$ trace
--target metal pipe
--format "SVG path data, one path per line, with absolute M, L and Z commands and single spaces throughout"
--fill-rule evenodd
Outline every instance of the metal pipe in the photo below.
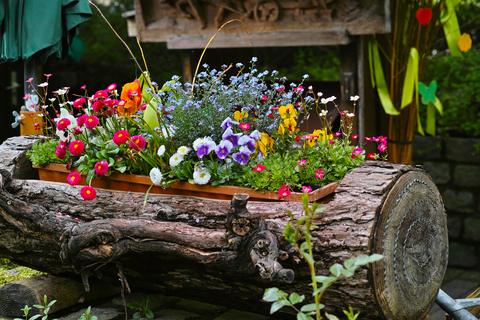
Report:
M 471 306 L 480 305 L 480 298 L 470 299 L 462 299 L 456 300 L 452 298 L 442 290 L 440 288 L 436 299 L 436 303 L 454 319 L 457 320 L 479 320 L 468 311 L 463 308 Z

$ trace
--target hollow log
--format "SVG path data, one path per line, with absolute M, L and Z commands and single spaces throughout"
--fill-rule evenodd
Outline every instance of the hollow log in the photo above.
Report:
M 302 216 L 302 204 L 291 202 L 250 202 L 246 195 L 235 195 L 231 201 L 167 195 L 148 195 L 147 204 L 143 205 L 144 194 L 98 190 L 96 200 L 84 201 L 79 195 L 80 188 L 66 184 L 36 180 L 24 153 L 38 137 L 13 137 L 0 146 L 0 253 L 23 265 L 58 275 L 81 278 L 87 291 L 92 277 L 114 285 L 120 280 L 126 289 L 179 294 L 267 313 L 270 305 L 260 302 L 265 288 L 276 286 L 286 291 L 311 292 L 309 270 L 296 248 L 285 241 L 282 232 L 288 220 L 287 209 L 297 218 Z M 445 212 L 440 194 L 431 179 L 421 168 L 375 161 L 368 161 L 345 176 L 334 195 L 324 200 L 325 211 L 313 221 L 319 228 L 313 231 L 314 254 L 318 274 L 327 275 L 330 266 L 361 254 L 383 254 L 384 260 L 359 268 L 353 277 L 341 280 L 329 289 L 321 301 L 331 310 L 347 309 L 349 305 L 362 312 L 361 319 L 420 319 L 425 317 L 434 301 L 446 270 L 448 255 L 448 241 Z

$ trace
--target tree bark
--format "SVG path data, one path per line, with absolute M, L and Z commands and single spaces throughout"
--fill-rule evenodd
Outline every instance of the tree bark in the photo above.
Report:
M 143 207 L 144 194 L 98 190 L 96 200 L 84 202 L 79 195 L 80 187 L 72 187 L 67 184 L 25 179 L 34 175 L 23 155 L 35 139 L 19 137 L 7 140 L 0 148 L 0 254 L 8 255 L 15 262 L 57 275 L 80 278 L 88 290 L 90 277 L 100 277 L 105 283 L 118 284 L 119 276 L 124 286 L 137 290 L 180 294 L 268 313 L 269 304 L 260 302 L 265 288 L 276 286 L 286 291 L 301 291 L 310 297 L 310 274 L 297 249 L 285 241 L 282 232 L 289 218 L 285 211 L 290 210 L 297 218 L 302 216 L 302 204 L 290 202 L 248 202 L 248 196 L 237 195 L 231 202 L 183 196 L 149 195 L 147 202 Z M 354 276 L 340 281 L 327 291 L 322 300 L 332 310 L 346 309 L 350 305 L 361 312 L 361 319 L 419 319 L 425 316 L 435 299 L 446 269 L 448 254 L 446 216 L 438 190 L 430 178 L 422 169 L 406 165 L 368 161 L 344 177 L 334 196 L 324 200 L 325 211 L 314 222 L 319 228 L 313 231 L 314 254 L 318 274 L 327 275 L 330 266 L 361 254 L 379 253 L 386 257 L 382 261 L 359 268 Z

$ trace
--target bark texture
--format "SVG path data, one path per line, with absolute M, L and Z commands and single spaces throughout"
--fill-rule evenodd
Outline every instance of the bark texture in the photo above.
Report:
M 202 299 L 268 312 L 269 304 L 260 302 L 265 288 L 276 286 L 286 291 L 311 292 L 309 270 L 296 249 L 283 240 L 282 232 L 288 220 L 287 209 L 297 217 L 302 216 L 302 203 L 274 202 L 249 202 L 246 196 L 237 195 L 231 202 L 183 196 L 149 195 L 147 203 L 143 208 L 144 194 L 98 190 L 96 200 L 84 202 L 79 195 L 80 188 L 64 184 L 25 179 L 34 175 L 23 155 L 34 139 L 20 137 L 7 140 L 0 148 L 0 254 L 8 255 L 18 263 L 55 274 L 82 279 L 87 290 L 91 277 L 100 278 L 106 283 L 118 284 L 119 277 L 124 285 L 136 290 L 184 294 Z M 445 211 L 437 189 L 427 174 L 420 168 L 404 165 L 369 161 L 345 176 L 334 196 L 324 200 L 325 211 L 314 221 L 318 228 L 313 233 L 318 274 L 327 275 L 330 266 L 361 254 L 381 253 L 386 257 L 383 261 L 359 268 L 353 277 L 342 280 L 326 292 L 322 301 L 332 309 L 353 307 L 361 311 L 361 319 L 420 319 L 427 313 L 434 300 L 446 270 L 448 248 Z

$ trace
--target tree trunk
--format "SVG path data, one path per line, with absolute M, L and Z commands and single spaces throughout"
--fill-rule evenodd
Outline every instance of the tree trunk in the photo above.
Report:
M 87 290 L 90 277 L 100 277 L 105 283 L 118 284 L 119 276 L 123 285 L 136 290 L 182 294 L 190 296 L 268 313 L 269 304 L 260 302 L 265 288 L 276 286 L 288 291 L 311 292 L 309 270 L 296 249 L 285 241 L 282 232 L 288 220 L 287 209 L 297 217 L 302 216 L 302 204 L 290 202 L 248 202 L 248 195 L 236 195 L 231 202 L 183 196 L 149 195 L 147 203 L 143 206 L 144 194 L 98 190 L 96 200 L 84 202 L 79 195 L 80 187 L 72 187 L 66 184 L 25 179 L 34 176 L 23 154 L 34 140 L 30 137 L 8 139 L 0 148 L 0 254 L 8 255 L 15 262 L 57 275 L 81 278 Z M 327 275 L 330 266 L 361 254 L 384 254 L 384 260 L 358 269 L 353 277 L 342 280 L 327 291 L 321 302 L 336 310 L 352 307 L 361 311 L 361 319 L 419 319 L 425 316 L 435 299 L 446 269 L 448 254 L 446 216 L 438 190 L 430 178 L 422 169 L 406 165 L 369 161 L 344 177 L 334 196 L 324 200 L 325 211 L 314 222 L 319 228 L 312 232 L 318 274 Z

